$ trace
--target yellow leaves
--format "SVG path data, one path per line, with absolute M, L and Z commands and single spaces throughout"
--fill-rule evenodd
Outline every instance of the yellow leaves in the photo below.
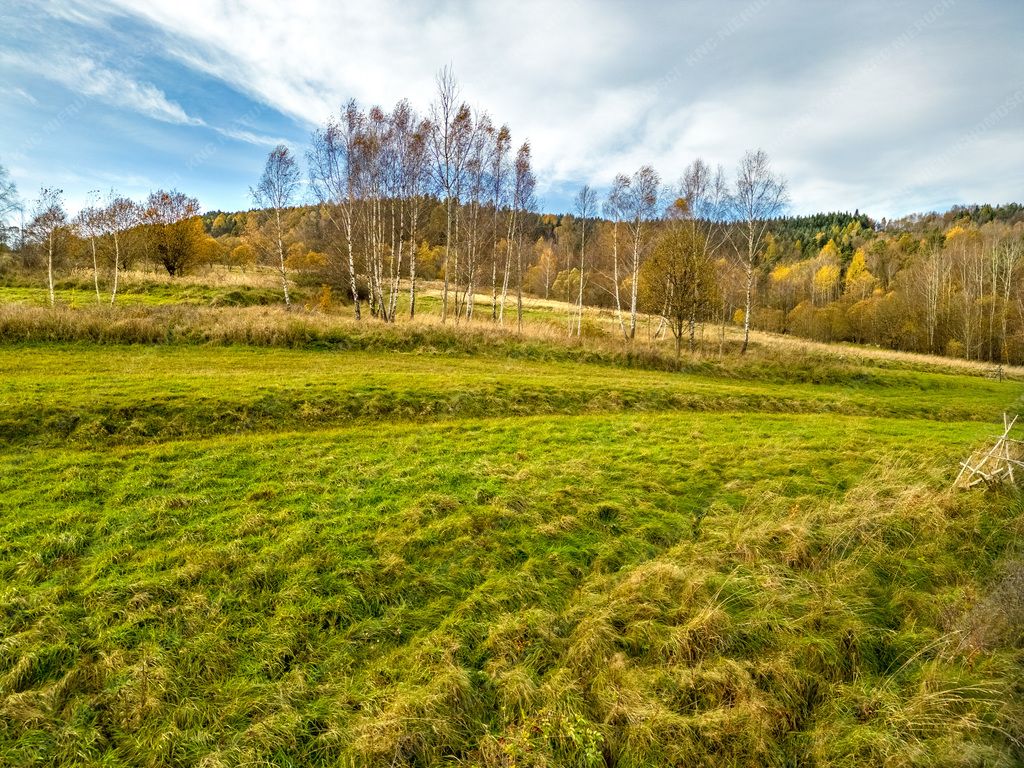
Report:
M 854 254 L 846 273 L 845 285 L 847 293 L 863 298 L 873 291 L 875 284 L 875 279 L 867 267 L 865 250 L 859 247 Z
M 815 288 L 823 291 L 832 289 L 838 281 L 839 277 L 839 269 L 836 265 L 830 264 L 826 264 L 816 272 L 813 280 Z
M 792 276 L 793 270 L 792 266 L 783 265 L 779 265 L 772 270 L 770 277 L 773 283 L 781 283 L 787 281 Z
M 256 262 L 256 254 L 253 248 L 248 243 L 242 243 L 234 248 L 231 252 L 230 256 L 229 265 L 236 266 L 245 267 Z
M 838 283 L 840 274 L 839 267 L 833 264 L 825 264 L 816 271 L 813 280 L 813 286 L 815 293 L 821 295 L 827 299 L 831 297 Z
M 966 236 L 967 231 L 962 225 L 955 225 L 945 232 L 945 239 L 946 243 L 950 243 L 958 238 Z
M 873 280 L 873 277 L 867 268 L 865 252 L 863 248 L 858 248 L 853 255 L 851 262 L 847 270 L 846 279 L 847 288 L 866 278 Z
M 973 227 L 956 224 L 946 231 L 944 237 L 946 246 L 961 244 L 965 245 L 974 242 L 981 240 L 981 233 Z
M 834 240 L 830 239 L 820 250 L 819 256 L 826 259 L 837 259 L 839 254 L 838 248 Z

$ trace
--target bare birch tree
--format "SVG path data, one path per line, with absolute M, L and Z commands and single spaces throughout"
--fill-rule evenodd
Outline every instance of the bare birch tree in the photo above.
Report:
M 498 266 L 501 259 L 499 253 L 499 243 L 502 230 L 501 217 L 510 215 L 507 210 L 509 193 L 508 184 L 510 174 L 509 165 L 509 156 L 511 148 L 511 134 L 508 126 L 504 125 L 495 134 L 490 161 L 489 176 L 491 205 L 493 218 L 492 223 L 492 321 L 498 322 Z M 507 262 L 503 281 L 507 286 Z
M 517 222 L 517 231 L 513 233 L 517 258 L 517 329 L 521 333 L 523 320 L 523 264 L 522 257 L 524 248 L 523 235 L 525 214 L 533 210 L 535 203 L 534 192 L 536 183 L 531 164 L 531 150 L 529 142 L 524 142 L 518 150 L 514 165 L 514 185 L 513 208 L 514 218 Z
M 629 265 L 630 281 L 630 320 L 627 338 L 632 341 L 635 337 L 638 313 L 638 297 L 639 275 L 650 237 L 651 222 L 657 216 L 659 193 L 661 184 L 659 174 L 650 166 L 643 166 L 634 173 L 618 190 L 620 197 L 618 205 L 629 231 L 630 239 L 630 258 Z
M 357 209 L 357 150 L 356 145 L 363 120 L 356 101 L 350 99 L 345 105 L 338 119 L 331 118 L 325 127 L 314 132 L 307 157 L 311 188 L 319 202 L 322 212 L 344 239 L 350 289 L 354 304 L 354 313 L 357 320 L 361 318 L 360 300 L 355 259 L 355 232 Z
M 42 188 L 35 203 L 32 220 L 29 226 L 30 237 L 38 244 L 46 254 L 47 272 L 47 283 L 50 307 L 55 306 L 54 263 L 61 245 L 63 231 L 68 227 L 67 215 L 63 205 L 63 191 L 55 188 Z
M 74 220 L 74 225 L 80 237 L 88 242 L 91 252 L 95 293 L 97 304 L 101 303 L 99 272 L 99 262 L 97 246 L 97 242 L 105 233 L 105 219 L 103 210 L 98 207 L 97 203 L 98 191 L 94 190 L 89 193 L 89 204 L 78 213 Z
M 119 285 L 120 269 L 125 260 L 122 256 L 122 251 L 126 234 L 141 223 L 143 213 L 140 205 L 125 196 L 119 196 L 112 190 L 107 204 L 103 211 L 105 229 L 109 232 L 113 242 L 113 270 L 110 301 L 112 306 L 116 301 Z
M 623 337 L 628 337 L 622 310 L 621 291 L 621 284 L 619 270 L 619 231 L 622 220 L 625 202 L 625 196 L 629 186 L 629 177 L 623 174 L 618 174 L 615 178 L 603 207 L 605 217 L 612 220 L 613 234 L 612 257 L 612 284 L 617 318 Z
M 443 265 L 444 279 L 442 298 L 441 321 L 446 322 L 449 302 L 448 298 L 452 271 L 458 268 L 457 236 L 459 200 L 472 120 L 471 111 L 467 105 L 459 102 L 459 88 L 451 67 L 445 67 L 436 75 L 437 95 L 430 108 L 431 139 L 430 143 L 435 183 L 438 194 L 444 201 L 446 216 L 446 235 Z
M 294 205 L 300 185 L 301 174 L 297 162 L 289 149 L 284 145 L 278 145 L 268 155 L 263 173 L 256 187 L 250 190 L 254 204 L 268 215 L 272 239 L 276 252 L 276 261 L 282 284 L 286 307 L 290 307 L 291 303 L 289 289 L 284 241 L 285 231 L 282 215 Z
M 3 165 L 0 165 L 0 225 L 2 225 L 6 217 L 18 209 L 20 204 L 18 198 L 16 186 L 10 178 L 8 171 Z
M 747 151 L 737 169 L 734 191 L 732 197 L 733 214 L 736 221 L 736 250 L 744 267 L 746 280 L 745 289 L 744 338 L 740 353 L 745 353 L 748 347 L 752 308 L 753 291 L 756 272 L 760 265 L 770 221 L 782 213 L 788 202 L 787 184 L 785 179 L 772 171 L 768 156 L 763 150 Z
M 584 289 L 586 270 L 586 237 L 588 220 L 595 215 L 597 200 L 595 191 L 588 185 L 584 185 L 579 191 L 574 202 L 574 208 L 581 221 L 581 232 L 578 291 L 576 299 L 575 333 L 577 337 L 581 337 Z

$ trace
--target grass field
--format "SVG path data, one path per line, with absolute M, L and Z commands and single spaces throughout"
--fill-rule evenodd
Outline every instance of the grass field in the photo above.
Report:
M 128 310 L 102 321 L 124 326 L 97 336 L 100 315 L 0 317 L 0 553 L 0 765 L 295 766 L 711 766 L 1018 765 L 1024 760 L 1024 610 L 1019 599 L 1022 500 L 1012 492 L 964 493 L 949 490 L 957 461 L 994 431 L 1003 409 L 1017 410 L 1024 386 L 936 362 L 760 347 L 751 356 L 686 360 L 677 372 L 654 351 L 627 355 L 602 342 L 570 346 L 538 333 L 519 340 L 470 332 L 459 338 L 431 326 L 366 330 L 309 318 L 306 329 L 259 334 L 229 325 L 274 319 L 256 308 L 174 315 Z M 150 338 L 151 323 L 175 328 Z

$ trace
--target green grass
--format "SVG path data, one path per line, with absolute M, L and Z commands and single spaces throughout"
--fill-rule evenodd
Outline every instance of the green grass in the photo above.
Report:
M 992 432 L 1002 410 L 1018 408 L 1021 386 L 927 368 L 758 353 L 744 360 L 690 360 L 681 371 L 658 370 L 664 360 L 550 342 L 372 327 L 304 333 L 301 343 L 188 343 L 139 344 L 36 341 L 0 344 L 0 765 L 816 766 L 1019 765 L 1024 758 L 1022 631 L 1001 603 L 1024 528 L 1021 499 L 1010 492 L 954 493 L 948 489 L 957 460 Z M 1010 617 L 988 632 L 987 611 Z
M 118 289 L 117 305 L 132 307 L 178 305 L 209 306 L 239 306 L 272 305 L 282 303 L 280 290 L 245 285 L 231 286 L 212 286 L 187 283 L 181 285 L 160 281 L 129 282 Z M 95 289 L 91 283 L 78 279 L 58 282 L 55 289 L 55 301 L 62 306 L 74 308 L 89 308 L 97 305 Z M 40 307 L 49 306 L 49 294 L 46 286 L 26 285 L 0 285 L 0 303 L 19 304 Z M 110 303 L 110 285 L 102 284 L 101 289 L 102 306 Z M 297 302 L 304 299 L 305 292 L 299 291 L 296 297 Z
M 126 440 L 212 435 L 227 432 L 317 428 L 360 420 L 635 411 L 685 411 L 815 413 L 906 416 L 942 420 L 990 420 L 1020 394 L 1020 384 L 929 372 L 873 369 L 865 365 L 753 360 L 745 365 L 706 363 L 692 372 L 630 371 L 608 364 L 504 357 L 494 351 L 468 355 L 455 351 L 313 351 L 241 346 L 205 347 L 171 345 L 141 347 L 35 344 L 0 347 L 0 439 L 8 442 Z

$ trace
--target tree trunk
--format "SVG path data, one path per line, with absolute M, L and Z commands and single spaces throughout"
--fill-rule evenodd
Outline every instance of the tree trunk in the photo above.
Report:
M 443 266 L 444 270 L 444 277 L 442 301 L 441 318 L 442 323 L 446 323 L 448 304 L 449 280 L 449 264 L 451 243 L 452 227 L 452 210 L 451 196 L 449 192 L 446 201 L 446 236 L 445 253 Z
M 353 245 L 352 238 L 353 234 L 352 229 L 352 222 L 350 220 L 346 222 L 346 234 L 348 258 L 348 262 L 350 273 L 350 286 L 354 302 L 354 311 L 356 320 L 361 320 L 361 314 L 360 301 L 356 277 Z M 351 216 L 351 211 L 348 215 Z
M 52 308 L 55 304 L 55 295 L 53 275 L 53 254 L 54 246 L 53 241 L 54 235 L 51 233 L 48 238 L 48 258 L 47 262 L 48 270 L 48 280 L 49 302 Z
M 740 354 L 745 354 L 748 348 L 751 311 L 752 293 L 754 274 L 753 264 L 749 261 L 746 266 L 745 306 L 744 315 L 744 336 Z
M 618 221 L 616 220 L 613 225 L 613 283 L 617 317 L 623 334 L 624 338 L 628 338 L 622 313 L 620 293 L 618 265 L 618 239 L 617 235 Z
M 417 252 L 416 235 L 416 231 L 418 220 L 418 202 L 413 211 L 411 219 L 410 246 L 410 319 L 414 318 L 415 314 Z
M 288 284 L 283 244 L 282 229 L 279 209 L 275 209 L 275 213 L 277 232 L 277 238 L 279 257 L 279 265 L 282 282 L 285 301 L 287 309 L 291 307 Z
M 586 221 L 584 218 L 581 236 L 581 248 L 580 267 L 576 325 L 576 334 L 579 339 L 581 332 L 583 305 L 583 296 L 585 257 L 585 243 Z
M 111 306 L 113 306 L 116 300 L 118 288 L 119 274 L 119 264 L 120 260 L 119 255 L 119 238 L 115 229 L 114 235 L 115 255 L 113 281 L 111 296 Z
M 523 303 L 522 280 L 523 275 L 522 266 L 522 243 L 520 239 L 517 249 L 517 330 L 521 335 L 523 322 Z
M 91 237 L 91 241 L 93 262 L 94 270 L 94 282 L 97 301 L 97 305 L 102 303 L 99 286 L 98 267 L 98 262 L 97 257 L 95 237 Z
M 639 236 L 634 236 L 632 268 L 631 273 L 632 278 L 630 312 L 630 321 L 629 340 L 635 339 L 635 335 L 637 322 L 638 300 L 639 249 Z
M 497 215 L 495 215 L 494 231 L 495 231 L 493 247 L 492 248 L 492 322 L 497 321 L 497 314 L 498 310 L 497 303 L 497 267 L 498 263 L 497 240 Z
M 515 227 L 516 217 L 516 211 L 512 210 L 509 221 L 507 244 L 503 277 L 503 281 L 498 319 L 500 324 L 504 325 L 504 313 L 507 297 L 509 279 L 511 267 L 511 263 L 513 244 L 513 235 Z

